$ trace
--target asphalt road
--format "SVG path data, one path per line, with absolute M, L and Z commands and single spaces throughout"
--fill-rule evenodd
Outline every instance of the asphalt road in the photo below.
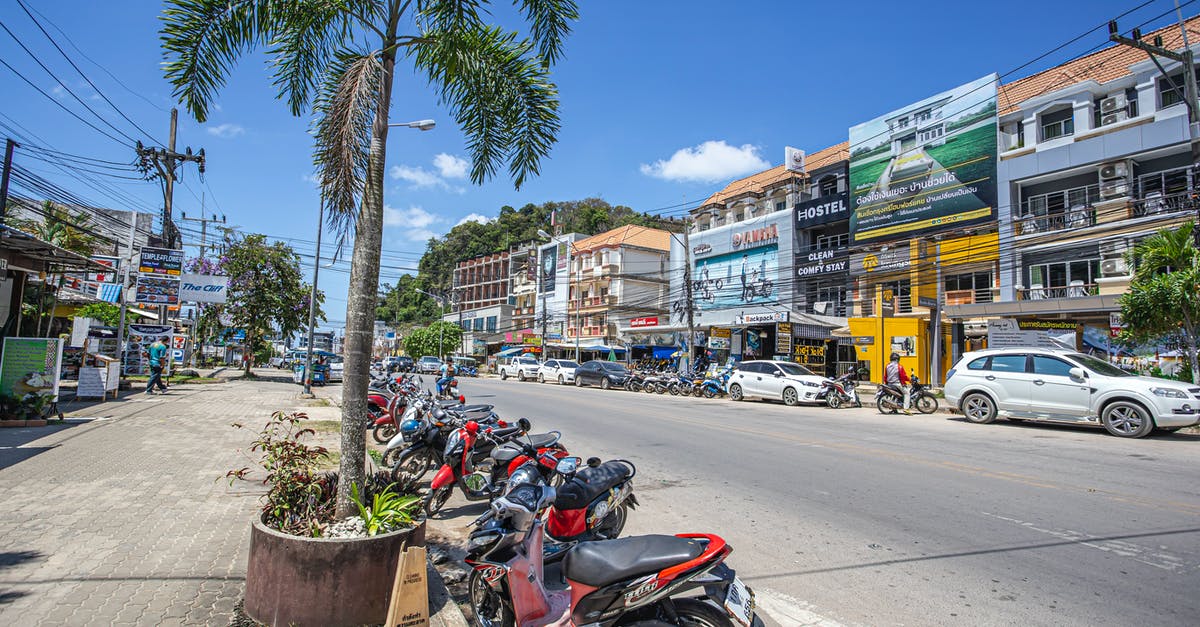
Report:
M 1200 436 L 1180 434 L 1130 441 L 1088 429 L 1004 423 L 973 425 L 948 416 L 883 416 L 869 409 L 790 408 L 780 404 L 732 402 L 483 379 L 459 379 L 469 401 L 494 403 L 503 417 L 529 417 L 537 430 L 560 429 L 572 454 L 629 459 L 639 467 L 635 490 L 643 506 L 631 516 L 626 533 L 717 532 L 735 547 L 728 561 L 756 592 L 768 624 L 963 625 L 1195 625 L 1200 614 Z M 483 506 L 450 502 L 446 512 L 465 525 Z

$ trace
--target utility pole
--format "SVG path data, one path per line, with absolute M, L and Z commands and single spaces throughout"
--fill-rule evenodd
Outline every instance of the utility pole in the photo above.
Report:
M 188 218 L 186 214 L 181 212 L 181 219 L 184 221 L 197 222 L 201 224 L 201 237 L 199 247 L 199 257 L 204 259 L 207 247 L 207 223 L 216 223 L 225 224 L 227 221 L 225 216 L 209 218 L 205 218 L 205 203 L 206 195 L 202 190 L 201 218 Z
M 452 297 L 451 303 L 458 310 L 458 325 L 460 329 L 460 335 L 462 342 L 459 348 L 463 356 L 466 356 L 467 352 L 465 349 L 466 343 L 466 334 L 463 325 L 463 313 L 461 293 L 462 287 L 453 289 L 451 293 Z
M 125 371 L 124 354 L 124 345 L 127 310 L 127 301 L 126 294 L 128 290 L 129 269 L 132 262 L 136 231 L 137 215 L 134 211 L 129 211 L 130 225 L 127 253 L 121 260 L 121 286 L 119 299 L 120 305 L 120 317 L 118 329 L 117 347 L 118 359 L 120 363 L 120 373 L 119 377 L 124 375 Z
M 688 333 L 686 343 L 687 350 L 686 357 L 686 367 L 690 367 L 694 353 L 693 343 L 695 339 L 694 324 L 694 314 L 692 276 L 691 277 L 692 263 L 690 240 L 690 226 L 689 221 L 684 219 L 684 234 L 685 262 L 684 275 Z M 681 369 L 685 368 L 685 364 L 681 364 Z
M 197 163 L 202 176 L 205 171 L 205 159 L 204 148 L 194 155 L 189 146 L 183 154 L 176 153 L 177 109 L 172 107 L 170 120 L 169 143 L 166 149 L 146 147 L 139 141 L 135 147 L 140 160 L 139 168 L 150 179 L 152 167 L 155 174 L 163 180 L 164 198 L 162 236 L 166 248 L 171 249 L 175 248 L 178 232 L 172 221 L 173 195 L 177 165 L 191 161 Z M 166 306 L 159 306 L 159 320 L 162 324 L 166 319 Z
M 312 369 L 316 297 L 321 254 L 321 236 L 323 229 L 323 202 L 319 206 L 318 230 L 317 234 L 313 276 L 313 282 L 311 288 L 308 326 L 306 360 L 304 375 L 304 394 L 311 396 Z
M 10 174 L 14 148 L 20 145 L 8 137 L 6 144 L 2 175 L 0 175 L 0 221 L 6 216 L 6 210 L 10 178 Z

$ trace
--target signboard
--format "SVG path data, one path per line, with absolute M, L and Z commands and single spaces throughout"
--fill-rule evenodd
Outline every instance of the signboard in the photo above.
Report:
M 710 336 L 707 343 L 707 348 L 719 350 L 728 350 L 731 345 L 731 338 L 723 337 Z
M 179 292 L 179 300 L 184 301 L 202 303 L 225 303 L 227 295 L 228 277 L 221 275 L 186 274 L 182 276 Z
M 1118 337 L 1123 329 L 1127 326 L 1123 321 L 1121 314 L 1118 312 L 1110 312 L 1110 336 L 1114 338 Z
M 693 254 L 698 255 L 703 255 L 712 252 L 713 248 L 711 244 L 705 243 L 693 247 Z
M 173 327 L 169 325 L 138 325 L 130 324 L 129 329 L 129 334 L 127 338 L 125 368 L 125 374 L 147 374 L 149 370 L 149 362 L 148 347 L 157 340 L 170 347 L 172 341 Z
M 177 305 L 179 301 L 180 280 L 175 278 L 150 276 L 138 276 L 137 281 L 134 302 L 141 303 L 171 305 Z
M 994 319 L 988 321 L 988 348 L 1038 347 L 1043 348 L 1065 348 L 1062 344 L 1052 341 L 1052 337 L 1076 332 L 1077 322 L 1060 320 L 1046 321 L 1019 321 L 1012 319 Z
M 61 339 L 4 337 L 2 353 L 0 357 L 0 391 L 10 394 L 19 398 L 31 393 L 46 396 L 52 396 L 57 401 L 63 348 Z
M 701 310 L 731 307 L 762 303 L 777 302 L 779 297 L 776 285 L 778 269 L 778 246 L 774 244 L 745 251 L 734 252 L 710 257 L 696 261 L 693 275 L 693 297 Z M 775 229 L 774 225 L 768 228 Z
M 727 328 L 715 327 L 710 328 L 710 338 L 723 338 L 727 339 L 731 338 L 732 334 L 731 329 Z
M 776 324 L 776 354 L 787 355 L 791 353 L 792 349 L 792 325 L 789 323 L 782 322 Z
M 825 367 L 825 355 L 826 349 L 823 341 L 817 340 L 805 340 L 796 342 L 793 352 L 793 357 L 796 362 L 807 367 L 817 373 L 823 372 Z
M 850 215 L 848 194 L 842 193 L 823 197 L 797 204 L 796 209 L 796 225 L 800 228 L 806 228 L 847 219 Z
M 144 247 L 140 251 L 138 272 L 144 274 L 159 274 L 177 277 L 181 276 L 184 254 L 182 250 L 167 249 Z
M 804 151 L 795 147 L 785 146 L 785 168 L 789 171 L 803 173 L 805 172 L 805 163 L 806 159 Z
M 783 311 L 781 312 L 774 312 L 747 314 L 739 315 L 735 319 L 738 324 L 747 324 L 770 323 L 785 322 L 789 320 L 789 312 Z
M 922 296 L 918 296 L 918 306 L 933 309 L 937 308 L 938 303 L 937 299 L 930 297 Z
M 850 257 L 848 247 L 842 246 L 834 248 L 813 251 L 806 254 L 799 254 L 795 256 L 795 263 L 798 277 L 811 277 L 832 274 L 846 273 L 849 269 Z
M 630 328 L 651 327 L 660 325 L 658 317 L 639 317 L 630 319 Z
M 552 245 L 541 248 L 541 293 L 554 292 L 556 276 L 558 267 L 557 265 L 558 245 Z
M 526 345 L 540 346 L 542 342 L 540 337 L 536 336 L 525 336 L 522 342 Z
M 731 234 L 731 245 L 733 249 L 744 249 L 773 244 L 777 244 L 779 236 L 778 233 L 778 227 L 775 223 L 763 226 L 740 231 L 733 231 Z
M 905 273 L 912 267 L 909 245 L 905 243 L 889 245 L 885 250 L 856 252 L 850 256 L 850 276 L 883 275 Z
M 87 273 L 86 280 L 90 282 L 105 283 L 117 283 L 120 279 L 118 272 L 120 265 L 120 258 L 108 256 L 91 256 L 89 260 L 112 269 L 108 272 L 103 272 Z
M 850 230 L 853 243 L 875 242 L 916 236 L 995 220 L 997 199 L 996 171 L 997 155 L 997 76 L 992 74 L 850 128 Z
M 852 342 L 854 345 L 865 346 L 869 346 L 874 344 L 875 340 L 874 336 L 856 336 L 852 338 Z

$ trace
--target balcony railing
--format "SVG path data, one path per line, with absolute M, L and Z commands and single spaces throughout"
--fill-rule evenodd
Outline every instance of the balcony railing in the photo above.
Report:
M 1030 288 L 1018 288 L 1017 292 L 1018 300 L 1038 300 L 1072 298 L 1081 298 L 1095 295 L 1099 293 L 1097 284 L 1089 284 L 1077 281 L 1068 286 L 1052 286 L 1046 287 L 1039 285 L 1035 285 Z
M 1194 211 L 1197 206 L 1197 200 L 1193 197 L 1194 192 L 1185 191 L 1180 193 L 1165 195 L 1158 192 L 1152 192 L 1133 202 L 1133 217 L 1140 217 L 1185 211 Z
M 984 289 L 948 290 L 943 293 L 946 305 L 958 305 L 993 302 L 997 299 L 999 288 L 982 288 Z

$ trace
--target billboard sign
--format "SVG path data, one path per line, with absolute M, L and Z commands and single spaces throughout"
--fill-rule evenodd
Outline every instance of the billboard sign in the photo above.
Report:
M 696 260 L 693 275 L 693 297 L 701 310 L 776 302 L 779 298 L 778 279 L 778 244 L 773 244 Z
M 796 204 L 796 223 L 798 228 L 806 228 L 847 219 L 850 215 L 848 194 L 842 193 Z
M 997 195 L 996 173 L 997 151 L 997 76 L 992 74 L 850 128 L 850 227 L 853 243 L 878 242 L 916 236 L 995 220 Z
M 850 260 L 849 249 L 845 246 L 812 251 L 806 254 L 799 254 L 795 256 L 796 276 L 801 277 L 817 277 L 830 274 L 845 274 L 848 270 Z
M 226 303 L 228 277 L 221 275 L 184 274 L 182 278 L 179 293 L 179 299 L 183 301 L 201 303 Z
M 115 283 L 119 281 L 118 271 L 120 267 L 120 260 L 118 257 L 106 256 L 91 256 L 90 259 L 94 262 L 112 269 L 106 272 L 93 272 L 87 274 L 86 280 L 90 282 L 101 283 Z
M 554 292 L 556 276 L 558 267 L 557 260 L 559 249 L 558 245 L 552 245 L 541 248 L 541 293 Z
M 1053 337 L 1075 332 L 1078 325 L 1076 321 L 1064 320 L 1018 320 L 1006 318 L 988 320 L 988 348 L 1020 348 L 1031 347 L 1055 349 L 1065 348 L 1061 343 L 1054 341 Z
M 134 302 L 138 303 L 168 305 L 178 305 L 179 301 L 180 280 L 175 278 L 148 276 L 138 276 L 137 281 Z
M 142 274 L 159 274 L 177 277 L 181 276 L 183 263 L 183 250 L 178 250 L 143 247 L 139 257 L 138 272 Z
M 0 353 L 0 392 L 21 398 L 28 394 L 50 396 L 57 400 L 62 363 L 63 343 L 60 339 L 9 337 L 3 339 L 3 347 Z

